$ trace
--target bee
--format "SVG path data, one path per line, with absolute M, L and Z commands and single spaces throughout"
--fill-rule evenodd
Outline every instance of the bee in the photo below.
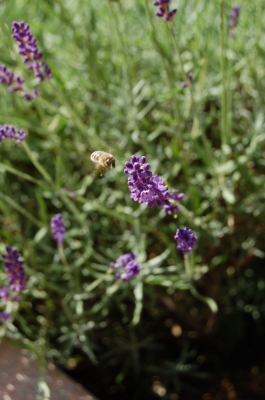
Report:
M 115 160 L 114 156 L 110 153 L 105 152 L 101 151 L 95 151 L 90 155 L 91 160 L 97 164 L 96 167 L 99 172 L 100 177 L 102 177 L 103 176 L 106 169 L 115 168 Z

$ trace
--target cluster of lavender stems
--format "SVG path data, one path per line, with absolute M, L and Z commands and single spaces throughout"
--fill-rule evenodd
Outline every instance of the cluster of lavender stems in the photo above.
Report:
M 153 3 L 154 6 L 158 7 L 158 11 L 156 12 L 156 16 L 163 19 L 168 22 L 168 21 L 172 21 L 177 11 L 177 9 L 170 10 L 169 8 L 170 0 L 158 0 Z
M 65 230 L 66 230 L 63 218 L 61 214 L 56 214 L 51 220 L 50 224 L 54 240 L 56 240 L 58 247 L 62 247 L 64 238 L 65 238 Z
M 134 253 L 127 253 L 117 258 L 119 259 L 115 260 L 117 261 L 111 263 L 109 266 L 117 271 L 115 275 L 116 279 L 118 280 L 127 281 L 133 278 L 139 274 L 141 269 L 139 265 L 135 260 L 135 256 Z
M 162 208 L 166 213 L 171 214 L 178 212 L 179 209 L 176 203 L 182 200 L 184 194 L 175 189 L 171 193 L 162 179 L 157 175 L 153 175 L 150 169 L 150 165 L 146 163 L 146 157 L 142 157 L 132 156 L 130 161 L 126 163 L 124 172 L 129 175 L 128 184 L 131 193 L 130 197 L 140 203 L 146 203 L 148 207 L 158 206 Z M 52 77 L 51 71 L 47 65 L 41 61 L 43 55 L 39 50 L 36 44 L 36 38 L 31 35 L 29 25 L 22 22 L 13 22 L 12 28 L 13 33 L 12 37 L 16 40 L 19 49 L 19 53 L 23 58 L 23 63 L 27 64 L 27 69 L 33 71 L 34 75 L 41 82 Z M 23 266 L 24 262 L 19 260 L 20 255 L 15 248 L 6 247 L 7 254 L 2 256 L 9 280 L 9 288 L 3 286 L 0 290 L 0 296 L 3 301 L 19 301 L 19 296 L 10 296 L 10 289 L 18 293 L 26 289 L 26 278 L 25 271 Z M 141 270 L 139 264 L 135 261 L 135 257 L 134 253 L 128 253 L 121 256 L 114 262 L 109 265 L 116 270 L 115 278 L 126 282 L 139 274 Z M 0 83 L 4 84 L 10 87 L 10 92 L 21 92 L 25 99 L 29 101 L 39 96 L 36 87 L 31 95 L 23 90 L 24 79 L 15 75 L 3 65 L 0 65 Z M 181 229 L 177 229 L 174 239 L 178 241 L 177 249 L 182 251 L 184 255 L 191 251 L 194 248 L 197 238 L 191 229 L 186 227 Z M 61 214 L 56 214 L 51 220 L 51 226 L 53 237 L 57 241 L 58 247 L 62 246 L 65 235 L 65 225 Z M 23 130 L 17 130 L 12 126 L 8 125 L 0 126 L 0 142 L 7 138 L 11 138 L 15 139 L 17 143 L 21 143 L 27 136 Z M 156 14 L 158 17 L 163 18 L 167 21 L 172 21 L 177 10 L 169 10 L 170 0 L 160 0 L 153 3 L 159 9 Z M 230 19 L 229 26 L 230 32 L 236 25 L 239 14 L 240 7 L 234 7 Z M 181 86 L 186 88 L 193 78 L 193 74 L 191 71 L 188 75 L 187 82 L 182 82 Z M 5 311 L 0 314 L 1 320 L 7 320 L 10 314 Z
M 229 32 L 229 36 L 233 38 L 234 36 L 234 32 L 233 32 L 237 25 L 237 21 L 239 17 L 241 7 L 239 6 L 235 6 L 232 8 L 232 12 L 230 14 L 230 19 L 228 24 Z
M 9 283 L 9 287 L 3 286 L 0 290 L 0 297 L 3 302 L 12 301 L 12 302 L 21 300 L 21 298 L 18 294 L 26 289 L 26 284 L 27 278 L 25 272 L 24 265 L 24 261 L 20 260 L 21 256 L 15 247 L 12 248 L 7 246 L 6 249 L 6 254 L 2 255 L 3 261 L 4 259 L 4 264 L 8 278 Z M 6 311 L 0 313 L 0 320 L 5 321 L 10 317 L 10 313 Z
M 0 125 L 0 142 L 1 142 L 6 139 L 15 139 L 18 144 L 25 140 L 26 136 L 26 134 L 23 130 L 19 130 L 15 129 L 15 127 L 11 125 L 3 125 L 5 126 Z

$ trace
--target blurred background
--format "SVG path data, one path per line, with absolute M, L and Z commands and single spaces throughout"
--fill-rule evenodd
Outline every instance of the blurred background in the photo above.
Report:
M 29 90 L 36 86 L 36 79 L 23 63 L 12 35 L 12 21 L 23 21 L 28 24 L 46 63 L 52 71 L 53 78 L 38 84 L 39 98 L 28 103 L 19 93 L 10 93 L 5 85 L 0 85 L 0 125 L 11 124 L 27 133 L 26 141 L 20 144 L 7 140 L 0 142 L 0 253 L 5 253 L 5 246 L 15 246 L 24 258 L 28 283 L 18 307 L 13 311 L 11 320 L 3 324 L 1 335 L 11 340 L 20 341 L 33 352 L 43 365 L 51 359 L 102 400 L 123 399 L 265 399 L 265 347 L 264 198 L 265 166 L 264 93 L 265 89 L 264 40 L 265 6 L 263 0 L 234 2 L 230 1 L 182 0 L 169 2 L 169 10 L 178 10 L 171 22 L 154 15 L 158 9 L 150 0 L 93 2 L 88 0 L 3 1 L 0 5 L 1 53 L 0 62 L 17 75 L 23 76 Z M 153 173 L 159 175 L 172 191 L 174 187 L 184 194 L 177 215 L 168 215 L 157 207 L 150 208 L 131 200 L 123 165 L 134 154 L 146 157 Z M 109 271 L 109 264 L 127 252 L 133 252 L 142 270 L 140 276 L 129 282 L 118 283 Z M 175 234 L 177 229 L 186 225 L 199 237 L 195 248 L 190 254 L 191 277 L 186 274 L 182 253 L 176 250 Z M 110 152 L 116 157 L 116 167 L 98 178 L 89 154 L 98 150 Z M 61 213 L 67 226 L 63 252 L 58 250 L 50 230 L 50 218 Z M 242 6 L 235 24 L 231 15 L 234 6 Z M 1 287 L 6 283 L 6 272 L 1 264 L 0 277 Z

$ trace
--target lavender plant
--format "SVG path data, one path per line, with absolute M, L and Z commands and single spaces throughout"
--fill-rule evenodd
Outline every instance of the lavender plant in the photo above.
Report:
M 223 0 L 218 7 L 211 2 L 198 3 L 179 2 L 177 14 L 173 2 L 144 0 L 145 12 L 138 2 L 94 2 L 88 8 L 86 3 L 42 2 L 36 7 L 23 0 L 19 9 L 7 2 L 0 7 L 2 46 L 0 76 L 1 125 L 0 130 L 0 215 L 1 227 L 0 252 L 6 256 L 16 267 L 0 274 L 1 317 L 6 337 L 30 340 L 30 348 L 38 347 L 37 355 L 49 356 L 65 367 L 78 368 L 84 362 L 94 371 L 92 364 L 100 363 L 103 385 L 99 390 L 90 379 L 91 389 L 101 398 L 113 388 L 118 392 L 123 387 L 127 390 L 134 371 L 143 378 L 135 397 L 149 398 L 151 390 L 159 394 L 151 377 L 158 376 L 169 399 L 183 394 L 175 382 L 182 382 L 182 371 L 196 375 L 190 362 L 196 348 L 193 342 L 213 338 L 224 306 L 227 313 L 250 304 L 261 315 L 262 292 L 256 287 L 260 301 L 252 303 L 254 297 L 241 297 L 248 278 L 241 271 L 251 258 L 264 257 L 265 250 L 262 229 L 264 222 L 264 180 L 262 175 L 264 146 L 263 119 L 263 61 L 258 55 L 258 40 L 262 26 L 262 13 L 257 13 L 257 20 L 251 20 L 250 6 L 232 12 Z M 118 165 L 98 180 L 94 178 L 88 155 L 94 151 L 112 150 Z M 27 263 L 27 281 L 22 271 L 23 264 L 14 248 L 22 249 Z M 234 41 L 228 39 L 239 20 L 244 28 Z M 6 88 L 36 102 L 25 103 L 7 92 Z M 237 272 L 241 279 L 227 290 L 228 277 L 235 277 Z M 12 49 L 15 43 L 23 65 L 14 67 L 18 57 Z M 27 299 L 16 289 L 27 286 Z M 32 91 L 25 86 L 32 72 Z M 45 83 L 37 93 L 36 81 Z M 164 353 L 161 346 L 167 347 L 167 342 L 172 347 Z M 188 350 L 180 351 L 185 341 Z M 13 19 L 13 23 L 13 42 L 10 29 Z

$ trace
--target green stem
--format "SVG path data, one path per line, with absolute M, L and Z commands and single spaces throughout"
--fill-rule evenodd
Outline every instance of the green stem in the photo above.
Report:
M 204 131 L 202 122 L 200 117 L 200 113 L 198 109 L 197 104 L 194 98 L 192 89 L 190 84 L 189 83 L 187 89 L 188 89 L 191 101 L 192 108 L 194 113 L 194 118 L 193 125 L 196 130 L 200 130 L 203 143 L 206 150 L 208 156 L 204 158 L 204 161 L 209 165 L 213 165 L 211 146 Z M 178 42 L 175 35 L 174 28 L 173 24 L 170 25 L 170 30 L 172 38 L 175 51 L 178 56 L 181 72 L 183 81 L 186 81 L 187 78 L 184 67 Z
M 103 148 L 104 150 L 105 145 L 104 140 L 103 142 L 100 138 L 96 138 L 90 135 L 88 131 L 87 127 L 80 118 L 71 104 L 67 101 L 66 102 L 67 95 L 63 96 L 62 94 L 50 80 L 49 83 L 54 93 L 60 102 L 64 105 L 68 112 L 71 117 L 72 117 L 73 121 L 85 138 L 88 139 L 91 145 L 91 150 L 92 152 L 92 147 L 97 148 Z
M 220 13 L 220 31 L 221 53 L 221 84 L 222 88 L 221 105 L 221 140 L 223 149 L 228 144 L 227 113 L 227 62 L 225 50 L 227 38 L 227 31 L 225 13 L 225 1 L 221 0 Z M 224 157 L 224 150 L 223 155 Z
M 129 58 L 128 49 L 125 44 L 124 41 L 124 37 L 119 27 L 118 15 L 122 15 L 122 17 L 123 18 L 124 18 L 124 14 L 123 16 L 122 14 L 122 10 L 120 2 L 119 1 L 118 7 L 119 5 L 119 11 L 118 13 L 113 10 L 114 4 L 113 4 L 108 0 L 107 1 L 108 5 L 110 14 L 112 19 L 114 20 L 114 28 L 116 31 L 116 36 L 119 40 L 120 42 L 121 52 L 124 57 L 124 61 L 127 68 L 126 73 L 127 78 L 128 76 L 128 82 L 130 89 L 130 93 L 131 95 L 132 85 L 133 87 L 132 80 L 132 66 L 131 62 Z
M 154 43 L 157 51 L 161 58 L 162 63 L 167 76 L 168 84 L 168 85 L 171 90 L 175 90 L 176 89 L 175 84 L 175 79 L 167 63 L 165 57 L 166 59 L 165 54 L 161 47 L 156 35 L 156 32 L 151 13 L 150 12 L 148 2 L 147 0 L 144 0 L 145 7 L 147 16 L 151 30 L 151 36 Z M 173 118 L 177 121 L 179 126 L 181 122 L 181 117 L 180 119 L 181 114 L 178 102 L 175 95 L 172 98 L 172 104 L 174 104 L 173 113 L 175 114 Z M 183 144 L 182 143 L 182 138 L 180 138 L 181 142 L 177 144 L 179 145 Z
M 104 276 L 103 276 L 99 278 L 93 282 L 87 287 L 86 286 L 85 292 L 88 293 L 95 289 L 98 285 L 108 278 L 108 277 L 112 272 L 113 274 L 113 269 L 111 268 L 109 268 Z
M 70 198 L 61 191 L 60 195 L 62 200 L 67 207 L 69 208 L 80 224 L 85 230 L 87 229 L 85 219 L 84 221 L 84 216 L 83 216 Z
M 40 228 L 41 228 L 45 225 L 43 223 L 38 220 L 31 214 L 22 207 L 11 198 L 8 196 L 0 192 L 0 198 L 2 198 L 6 203 L 10 205 L 16 210 L 26 217 L 29 220 L 33 223 Z
M 214 314 L 215 313 L 218 311 L 218 307 L 216 301 L 211 298 L 203 295 L 199 293 L 194 285 L 194 284 L 190 287 L 190 291 L 193 295 L 195 297 L 199 300 L 206 304 L 211 310 Z
M 48 173 L 42 166 L 38 161 L 29 147 L 25 141 L 21 143 L 28 156 L 36 168 L 44 178 L 52 187 L 54 186 L 53 181 L 51 177 Z
M 29 181 L 34 183 L 37 185 L 44 187 L 47 186 L 43 182 L 34 178 L 33 177 L 10 166 L 2 163 L 0 163 L 0 168 L 2 168 L 6 171 L 12 173 L 12 174 Z
M 184 254 L 184 264 L 187 277 L 190 278 L 192 277 L 191 269 L 189 259 L 189 254 Z

